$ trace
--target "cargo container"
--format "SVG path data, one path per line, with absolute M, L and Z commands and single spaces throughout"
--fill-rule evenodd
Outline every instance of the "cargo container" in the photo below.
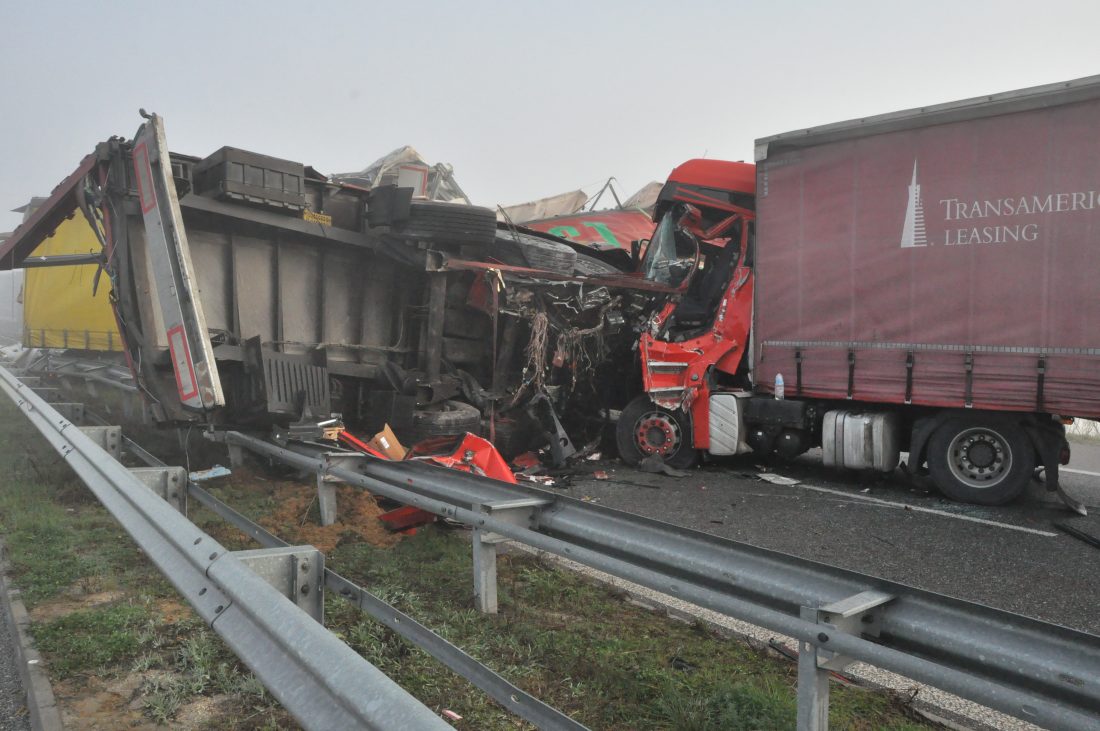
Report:
M 828 464 L 891 471 L 905 451 L 912 469 L 927 469 L 946 495 L 991 505 L 1019 496 L 1037 468 L 1045 468 L 1048 487 L 1058 489 L 1057 467 L 1069 459 L 1063 420 L 1100 414 L 1100 76 L 1068 82 L 775 135 L 756 141 L 756 165 L 700 160 L 676 168 L 658 202 L 659 227 L 645 259 L 690 272 L 688 293 L 654 317 L 639 346 L 645 393 L 628 406 L 619 425 L 620 449 L 629 461 L 654 453 L 684 465 L 701 451 L 724 455 L 748 450 L 792 456 L 819 445 Z

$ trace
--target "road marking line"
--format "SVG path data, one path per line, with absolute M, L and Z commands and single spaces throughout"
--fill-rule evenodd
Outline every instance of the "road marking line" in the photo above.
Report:
M 847 498 L 864 501 L 881 505 L 925 513 L 1024 532 L 1047 537 L 1058 537 L 1058 533 L 1014 525 L 991 520 L 956 514 L 951 512 L 880 499 L 817 486 L 800 483 L 794 487 L 802 488 L 819 492 L 843 496 Z
M 1089 471 L 1076 469 L 1065 467 L 1060 467 L 1059 470 L 1061 472 L 1065 472 L 1079 475 L 1083 475 L 1095 477 L 1100 477 L 1100 472 Z

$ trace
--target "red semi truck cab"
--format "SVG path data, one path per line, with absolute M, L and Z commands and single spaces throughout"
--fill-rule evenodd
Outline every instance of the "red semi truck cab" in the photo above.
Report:
M 711 434 L 710 403 L 712 391 L 719 385 L 736 386 L 747 349 L 751 327 L 753 280 L 751 261 L 755 199 L 755 166 L 747 163 L 712 160 L 691 160 L 675 168 L 659 196 L 656 210 L 657 226 L 640 265 L 646 277 L 682 287 L 682 293 L 651 318 L 638 343 L 644 393 L 626 406 L 620 418 L 619 449 L 627 463 L 656 455 L 677 468 L 693 464 L 700 450 L 712 452 L 712 436 L 720 442 L 725 434 Z M 748 386 L 742 375 L 740 385 Z
M 1063 422 L 1070 417 L 1100 418 L 1100 202 L 1100 76 L 758 139 L 756 164 L 692 160 L 674 169 L 659 199 L 654 236 L 640 264 L 680 287 L 680 294 L 649 321 L 638 347 L 644 392 L 623 408 L 617 434 L 620 452 L 629 464 L 655 455 L 674 466 L 691 465 L 701 453 L 721 455 L 750 451 L 792 457 L 818 445 L 828 466 L 892 471 L 906 451 L 911 471 L 927 470 L 943 494 L 958 500 L 995 506 L 1019 497 L 1037 469 L 1044 468 L 1047 488 L 1059 491 L 1058 466 L 1069 460 Z

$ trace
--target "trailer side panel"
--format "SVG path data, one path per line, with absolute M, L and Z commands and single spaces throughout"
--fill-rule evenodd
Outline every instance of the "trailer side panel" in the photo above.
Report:
M 999 115 L 798 145 L 775 145 L 759 166 L 755 378 L 765 391 L 781 372 L 789 395 L 1001 410 L 1042 411 L 1078 416 L 1100 417 L 1100 170 L 1100 100 L 1094 99 Z

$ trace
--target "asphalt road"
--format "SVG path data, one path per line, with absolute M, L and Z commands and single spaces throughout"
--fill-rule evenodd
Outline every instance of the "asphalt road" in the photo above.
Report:
M 26 698 L 24 694 L 18 669 L 15 665 L 14 639 L 9 631 L 7 623 L 0 617 L 0 731 L 26 731 L 30 728 L 29 717 L 25 708 Z
M 573 496 L 594 498 L 603 505 L 963 599 L 974 601 L 1100 635 L 1100 550 L 1057 530 L 1052 523 L 1063 522 L 1100 537 L 1100 445 L 1074 443 L 1070 469 L 1095 474 L 1064 473 L 1065 489 L 1090 508 L 1088 517 L 1078 517 L 1039 484 L 1016 504 L 995 508 L 958 504 L 942 498 L 926 479 L 911 480 L 900 471 L 888 476 L 843 472 L 823 467 L 814 452 L 792 463 L 768 465 L 769 471 L 802 481 L 796 486 L 775 485 L 758 479 L 759 463 L 750 456 L 707 465 L 680 479 L 646 473 L 612 462 L 587 465 L 609 471 L 609 481 L 580 478 L 561 488 Z

